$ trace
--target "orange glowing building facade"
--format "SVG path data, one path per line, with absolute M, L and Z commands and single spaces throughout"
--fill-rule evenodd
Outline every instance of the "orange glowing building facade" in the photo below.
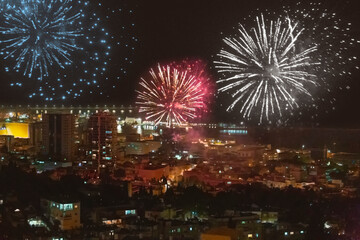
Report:
M 2 122 L 4 123 L 0 123 L 0 136 L 8 136 L 16 138 L 28 139 L 29 137 L 29 124 L 27 123 L 12 123 Z

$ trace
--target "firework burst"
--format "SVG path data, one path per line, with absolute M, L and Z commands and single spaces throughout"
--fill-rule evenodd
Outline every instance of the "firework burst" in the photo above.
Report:
M 81 37 L 81 29 L 74 23 L 81 20 L 84 15 L 82 9 L 79 11 L 75 10 L 71 0 L 66 0 L 62 1 L 56 0 L 51 1 L 47 0 L 23 0 L 8 2 L 3 8 L 3 15 L 1 18 L 0 32 L 1 36 L 1 54 L 6 59 L 12 59 L 14 63 L 13 69 L 21 72 L 30 78 L 34 75 L 41 79 L 49 74 L 49 69 L 52 65 L 56 65 L 62 68 L 72 63 L 72 52 L 76 50 L 83 50 L 76 43 L 77 38 Z
M 127 67 L 133 63 L 133 55 L 138 39 L 134 35 L 133 10 L 123 3 L 117 3 L 118 10 L 99 3 L 92 5 L 90 1 L 67 0 L 0 0 L 0 53 L 4 59 L 3 64 L 10 77 L 10 86 L 29 88 L 28 96 L 32 99 L 51 101 L 59 100 L 64 101 L 97 94 L 105 97 L 105 90 L 116 88 L 127 73 Z M 113 48 L 120 52 L 116 59 L 119 63 L 117 72 L 112 74 L 111 78 L 106 74 L 112 58 L 111 52 Z M 114 34 L 110 34 L 106 29 L 105 24 L 110 23 L 116 17 L 116 23 L 112 25 L 120 29 Z M 105 21 L 99 13 L 106 14 Z
M 251 28 L 240 25 L 238 34 L 233 37 L 224 38 L 224 46 L 215 62 L 216 67 L 223 77 L 218 81 L 220 92 L 227 92 L 233 99 L 228 111 L 238 108 L 245 119 L 255 119 L 260 118 L 260 122 L 265 120 L 269 122 L 275 121 L 279 123 L 300 117 L 305 112 L 313 119 L 317 118 L 322 111 L 327 113 L 330 109 L 335 110 L 336 99 L 333 93 L 337 88 L 341 90 L 350 89 L 350 85 L 345 85 L 347 80 L 351 79 L 354 72 L 359 69 L 358 52 L 359 41 L 354 33 L 353 24 L 340 18 L 340 14 L 329 10 L 324 4 L 316 3 L 298 3 L 292 6 L 283 6 L 279 9 L 274 11 L 266 11 L 262 14 L 258 13 L 255 21 L 252 14 L 248 18 L 244 19 L 246 23 L 255 22 Z M 288 70 L 292 72 L 291 76 L 284 76 Z M 280 39 L 285 40 L 283 46 L 279 45 Z M 276 81 L 274 77 L 278 77 L 282 81 Z M 296 61 L 293 66 L 290 61 Z M 289 65 L 284 69 L 284 63 Z M 290 81 L 289 77 L 296 81 Z M 274 45 L 277 40 L 277 46 Z
M 299 46 L 298 41 L 303 29 L 298 28 L 297 24 L 288 17 L 281 19 L 266 21 L 262 15 L 256 18 L 256 27 L 252 28 L 250 32 L 246 30 L 244 26 L 240 24 L 239 31 L 239 35 L 235 37 L 227 37 L 223 40 L 227 47 L 222 49 L 218 55 L 221 59 L 215 62 L 216 68 L 224 77 L 216 82 L 220 85 L 219 92 L 229 92 L 234 100 L 227 110 L 231 112 L 237 104 L 242 103 L 240 111 L 243 115 L 243 117 L 249 119 L 253 115 L 259 115 L 260 123 L 265 119 L 269 122 L 272 116 L 282 116 L 284 112 L 299 107 L 300 103 L 299 98 L 305 96 L 311 99 L 311 93 L 308 88 L 317 85 L 316 80 L 316 76 L 310 73 L 309 69 L 319 63 L 312 60 L 312 55 L 317 51 L 317 46 Z
M 182 71 L 170 65 L 162 66 L 159 64 L 156 70 L 151 69 L 149 78 L 141 78 L 140 85 L 141 90 L 137 91 L 138 95 L 137 105 L 141 108 L 139 111 L 146 114 L 146 119 L 149 120 L 154 121 L 156 125 L 165 122 L 168 127 L 185 124 L 188 120 L 200 117 L 200 112 L 206 108 L 206 101 L 210 93 L 208 86 L 208 79 L 202 78 L 192 75 L 187 71 Z

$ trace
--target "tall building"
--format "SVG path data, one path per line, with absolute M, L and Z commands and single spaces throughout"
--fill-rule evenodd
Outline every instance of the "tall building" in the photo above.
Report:
M 40 150 L 42 145 L 42 132 L 43 124 L 40 122 L 34 122 L 29 125 L 30 144 L 31 145 L 35 147 L 37 153 L 41 151 Z
M 75 143 L 74 139 L 75 125 L 75 119 L 74 115 L 70 114 L 44 114 L 42 118 L 43 122 L 42 142 L 43 148 L 43 153 L 51 158 L 55 160 L 66 161 L 72 161 L 74 157 Z
M 89 136 L 89 140 L 91 147 L 91 151 L 89 152 L 91 156 L 93 165 L 98 167 L 98 171 L 101 167 L 110 166 L 114 164 L 114 159 L 116 143 L 117 126 L 116 117 L 108 112 L 99 112 L 90 116 L 88 123 Z

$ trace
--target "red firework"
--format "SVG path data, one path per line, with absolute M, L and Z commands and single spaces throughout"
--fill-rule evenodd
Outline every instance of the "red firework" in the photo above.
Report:
M 184 61 L 179 63 L 172 63 L 167 65 L 163 65 L 158 64 L 157 69 L 150 69 L 150 75 L 146 78 L 142 78 L 140 82 L 140 90 L 137 91 L 137 104 L 140 108 L 140 112 L 145 113 L 147 120 L 154 121 L 156 125 L 163 123 L 169 126 L 186 124 L 189 120 L 199 118 L 204 111 L 206 111 L 209 98 L 211 94 L 209 80 L 208 76 L 205 73 L 205 65 L 200 61 L 195 61 L 188 65 Z

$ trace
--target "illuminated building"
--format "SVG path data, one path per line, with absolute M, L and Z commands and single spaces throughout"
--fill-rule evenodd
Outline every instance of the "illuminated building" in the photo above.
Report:
M 91 215 L 90 219 L 95 223 L 99 223 L 103 225 L 114 225 L 121 226 L 126 219 L 131 218 L 137 216 L 137 210 L 133 207 L 135 206 L 125 205 L 117 205 L 119 206 L 101 207 L 95 208 Z
M 42 199 L 41 204 L 42 207 L 45 212 L 45 216 L 49 219 L 52 224 L 58 223 L 61 230 L 69 230 L 76 229 L 81 227 L 80 214 L 80 202 L 74 201 L 55 201 Z
M 6 148 L 7 148 L 9 152 L 13 145 L 14 141 L 14 139 L 29 139 L 29 124 L 27 123 L 22 123 L 4 122 L 0 122 L 0 137 L 3 137 L 5 141 Z
M 36 218 L 31 218 L 27 220 L 29 226 L 32 227 L 38 227 L 36 228 L 46 227 L 46 224 L 38 217 L 34 217 Z
M 127 117 L 125 119 L 125 123 L 130 125 L 137 124 L 135 125 L 140 125 L 142 124 L 142 120 L 141 118 Z
M 74 137 L 75 127 L 75 120 L 74 115 L 70 114 L 43 114 L 43 134 L 42 132 L 43 139 L 43 153 L 51 158 L 58 159 L 56 160 L 72 161 L 74 157 L 75 145 Z
M 34 122 L 29 125 L 30 139 L 30 145 L 34 146 L 36 150 L 36 152 L 40 152 L 40 150 L 42 143 L 42 123 L 40 122 Z
M 93 165 L 98 166 L 98 171 L 101 167 L 105 167 L 107 165 L 112 165 L 114 162 L 115 148 L 116 142 L 117 126 L 116 117 L 108 112 L 99 112 L 92 115 L 88 121 L 89 141 L 91 146 L 91 150 L 89 153 L 92 159 Z
M 16 138 L 28 139 L 29 137 L 29 124 L 25 123 L 17 123 L 4 122 L 0 123 L 0 136 L 10 136 Z

